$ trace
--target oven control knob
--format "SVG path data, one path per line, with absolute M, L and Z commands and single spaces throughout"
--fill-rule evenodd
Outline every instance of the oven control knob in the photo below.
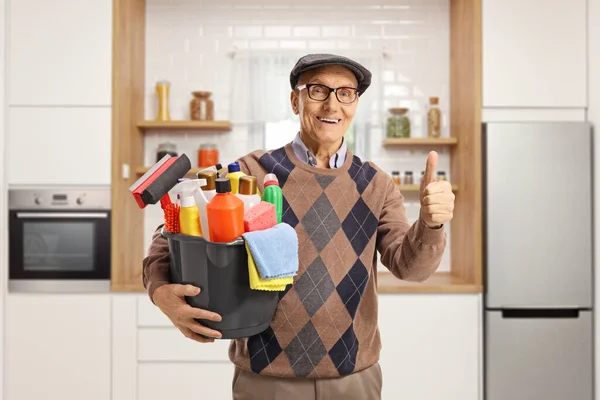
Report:
M 78 197 L 76 200 L 76 202 L 78 205 L 82 205 L 84 201 L 83 198 L 84 197 Z

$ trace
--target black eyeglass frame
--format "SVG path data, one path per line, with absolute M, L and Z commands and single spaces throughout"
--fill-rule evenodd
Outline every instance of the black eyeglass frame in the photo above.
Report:
M 315 84 L 306 84 L 300 85 L 295 88 L 298 90 L 307 89 L 307 93 L 310 99 L 317 101 L 325 101 L 328 99 L 332 92 L 334 92 L 337 100 L 343 104 L 352 104 L 357 100 L 360 95 L 357 88 L 349 87 L 344 87 L 332 88 L 322 84 L 318 84 L 314 83 Z M 310 88 L 314 86 L 319 86 L 328 89 L 327 96 L 323 99 L 314 99 L 310 94 Z M 356 96 L 351 102 L 346 102 L 339 99 L 337 91 L 343 89 L 347 89 L 351 90 L 355 92 Z

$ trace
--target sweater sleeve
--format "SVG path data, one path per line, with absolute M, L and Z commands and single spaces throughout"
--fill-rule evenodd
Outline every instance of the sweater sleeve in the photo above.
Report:
M 381 262 L 393 275 L 402 280 L 422 282 L 431 276 L 440 264 L 446 244 L 446 236 L 443 226 L 438 229 L 432 229 L 426 226 L 420 217 L 416 222 L 410 225 L 407 219 L 403 196 L 393 182 L 389 179 L 386 189 L 385 199 L 377 231 L 377 248 L 381 256 Z
M 162 225 L 160 225 L 154 233 L 146 256 L 143 260 L 143 285 L 147 290 L 151 300 L 156 289 L 161 286 L 170 283 L 170 268 L 169 247 L 167 239 L 161 235 L 161 231 Z

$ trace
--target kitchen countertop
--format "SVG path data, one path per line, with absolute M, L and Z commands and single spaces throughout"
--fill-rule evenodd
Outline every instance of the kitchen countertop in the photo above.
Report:
M 384 271 L 378 271 L 378 292 L 381 294 L 421 293 L 482 293 L 482 285 L 468 283 L 454 276 L 447 272 L 434 273 L 429 279 L 421 283 L 403 281 L 393 276 L 390 272 Z M 112 292 L 138 292 L 142 293 L 146 291 L 141 285 L 134 285 L 117 289 L 113 288 Z
M 383 272 L 378 272 L 378 293 L 383 294 L 416 293 L 482 293 L 482 285 L 468 283 L 446 272 L 435 273 L 423 283 L 402 281 L 394 276 L 389 272 L 385 271 Z

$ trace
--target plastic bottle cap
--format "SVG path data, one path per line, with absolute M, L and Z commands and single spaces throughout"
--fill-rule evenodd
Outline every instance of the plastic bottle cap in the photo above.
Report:
M 197 178 L 206 180 L 206 185 L 201 187 L 202 190 L 215 190 L 215 184 L 217 177 L 217 173 L 214 171 L 204 170 L 206 171 L 199 171 L 197 174 Z
M 218 171 L 222 169 L 222 167 L 221 163 L 217 163 L 215 166 L 216 170 Z
M 228 166 L 228 171 L 229 173 L 238 172 L 241 170 L 240 167 L 239 163 L 236 161 L 237 162 L 230 163 Z
M 216 179 L 216 192 L 219 193 L 226 193 L 231 192 L 231 186 L 229 178 L 220 178 Z
M 279 186 L 279 183 L 276 175 L 272 173 L 268 173 L 270 174 L 266 174 L 264 178 L 263 184 L 266 188 L 266 186 L 275 185 Z
M 253 195 L 257 193 L 257 182 L 255 177 L 253 176 L 243 176 L 239 178 L 239 194 L 246 195 Z

